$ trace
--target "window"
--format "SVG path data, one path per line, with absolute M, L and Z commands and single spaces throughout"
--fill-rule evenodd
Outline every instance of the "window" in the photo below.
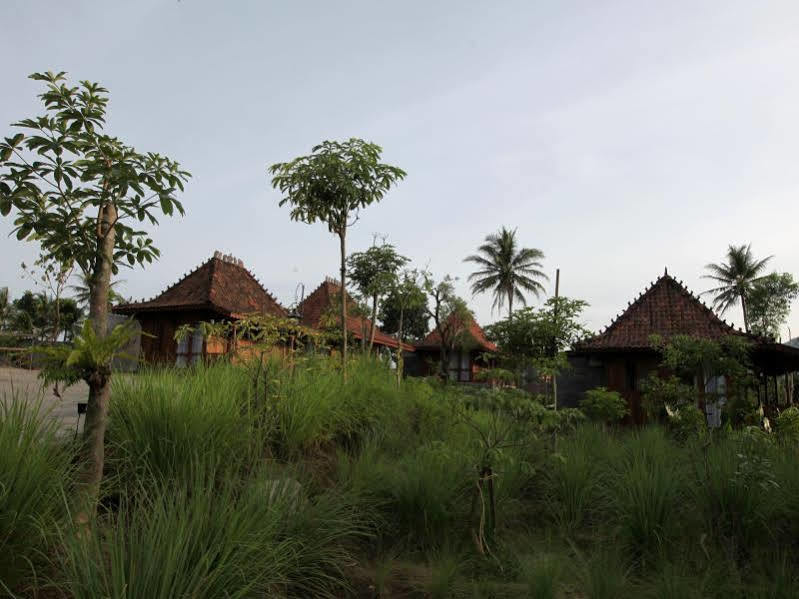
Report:
M 637 390 L 638 386 L 637 381 L 637 370 L 635 362 L 629 361 L 625 363 L 625 389 L 633 391 Z
M 449 361 L 448 370 L 450 380 L 463 382 L 467 382 L 471 381 L 471 362 L 469 352 L 465 351 L 452 351 L 449 356 Z
M 201 330 L 195 326 L 195 329 L 191 334 L 184 337 L 178 341 L 176 353 L 176 366 L 180 367 L 184 367 L 190 364 L 195 364 L 202 359 L 204 342 L 204 338 Z

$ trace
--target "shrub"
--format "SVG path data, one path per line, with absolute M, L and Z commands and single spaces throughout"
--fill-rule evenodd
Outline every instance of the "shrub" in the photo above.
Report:
M 684 383 L 680 379 L 673 375 L 669 377 L 662 377 L 655 373 L 651 373 L 643 383 L 642 403 L 648 419 L 656 422 L 667 416 L 667 410 L 676 410 L 685 405 L 696 405 L 696 392 L 694 388 Z
M 707 432 L 707 420 L 705 415 L 699 408 L 692 404 L 686 404 L 669 413 L 669 428 L 677 439 L 681 440 L 685 440 L 704 436 Z
M 584 399 L 580 401 L 579 406 L 582 411 L 592 420 L 605 423 L 614 423 L 619 421 L 629 414 L 629 408 L 626 401 L 618 392 L 609 390 L 604 387 L 600 387 L 586 391 Z
M 795 443 L 799 442 L 799 408 L 792 406 L 785 409 L 780 413 L 775 422 L 775 431 L 779 439 L 785 442 L 791 443 Z

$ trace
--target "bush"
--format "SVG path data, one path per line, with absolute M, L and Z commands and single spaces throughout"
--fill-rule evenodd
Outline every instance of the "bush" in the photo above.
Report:
M 707 419 L 705 415 L 699 408 L 692 404 L 681 406 L 669 414 L 669 428 L 678 440 L 685 440 L 704 436 L 707 432 Z
M 799 442 L 799 408 L 792 406 L 785 409 L 780 413 L 775 422 L 775 432 L 778 438 L 783 441 L 789 443 L 795 443 Z
M 592 420 L 605 423 L 614 423 L 619 421 L 629 414 L 629 408 L 626 401 L 618 392 L 609 390 L 604 387 L 600 387 L 586 391 L 584 399 L 580 401 L 579 406 L 582 411 Z

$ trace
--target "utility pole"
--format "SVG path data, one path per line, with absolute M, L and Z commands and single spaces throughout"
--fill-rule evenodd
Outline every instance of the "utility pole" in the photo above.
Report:
M 553 310 L 553 316 L 555 335 L 557 335 L 557 324 L 559 289 L 560 269 L 556 269 L 555 290 L 555 302 Z M 557 383 L 557 373 L 553 368 L 552 381 L 554 408 L 557 412 L 558 406 Z M 557 345 L 557 339 L 555 338 L 553 343 L 554 347 L 554 359 L 557 355 L 558 350 Z

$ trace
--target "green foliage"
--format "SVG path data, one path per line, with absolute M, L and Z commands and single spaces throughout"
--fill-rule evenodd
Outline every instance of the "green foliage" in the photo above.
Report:
M 788 596 L 795 594 L 799 516 L 799 447 L 785 436 L 793 415 L 775 423 L 774 436 L 754 430 L 731 430 L 678 440 L 658 423 L 642 430 L 612 429 L 579 419 L 581 410 L 550 410 L 520 390 L 476 390 L 410 378 L 400 388 L 383 364 L 366 356 L 350 361 L 351 380 L 345 386 L 333 361 L 324 356 L 302 356 L 289 365 L 276 360 L 263 362 L 262 396 L 254 391 L 250 367 L 226 361 L 184 369 L 147 370 L 114 378 L 102 510 L 96 521 L 80 535 L 65 521 L 61 488 L 71 486 L 69 445 L 20 441 L 29 429 L 18 419 L 0 420 L 0 441 L 6 461 L 0 473 L 0 544 L 12 538 L 17 552 L 0 551 L 0 565 L 12 564 L 9 555 L 30 555 L 40 581 L 25 576 L 32 570 L 25 559 L 14 592 L 30 596 L 45 576 L 66 597 L 261 597 L 416 596 L 563 597 Z M 13 518 L 20 508 L 33 524 L 25 531 Z M 490 517 L 490 487 L 494 487 L 495 517 Z M 15 507 L 4 508 L 2 502 L 17 494 Z M 10 538 L 1 527 L 14 526 Z
M 764 269 L 772 256 L 761 259 L 755 258 L 751 251 L 751 244 L 742 246 L 729 245 L 725 262 L 706 264 L 705 269 L 709 272 L 704 276 L 720 286 L 703 292 L 713 295 L 714 306 L 722 315 L 740 302 L 742 306 L 745 328 L 749 332 L 750 326 L 747 303 L 755 284 L 762 278 Z
M 519 370 L 531 365 L 541 372 L 551 373 L 560 371 L 566 363 L 563 357 L 558 360 L 559 355 L 589 333 L 580 322 L 582 312 L 588 304 L 583 301 L 560 296 L 549 298 L 543 308 L 526 308 L 515 312 L 512 317 L 498 321 L 486 327 L 485 331 L 488 338 L 497 344 L 500 351 L 501 360 L 511 368 Z
M 356 252 L 348 257 L 348 271 L 350 279 L 354 282 L 363 296 L 369 298 L 382 296 L 389 292 L 397 283 L 397 274 L 400 268 L 408 262 L 408 258 L 398 254 L 393 244 L 385 244 L 379 245 L 374 245 L 364 252 Z
M 138 333 L 133 320 L 115 326 L 106 337 L 98 337 L 90 321 L 85 320 L 81 332 L 75 339 L 72 347 L 66 346 L 38 348 L 37 351 L 47 359 L 41 375 L 46 383 L 61 382 L 72 384 L 80 380 L 88 381 L 93 377 L 106 377 L 110 375 L 112 363 L 115 357 L 123 354 L 119 353 Z
M 780 329 L 787 319 L 790 313 L 791 304 L 799 295 L 799 284 L 790 273 L 779 273 L 775 272 L 760 278 L 754 282 L 748 296 L 748 317 L 752 332 L 756 334 L 770 337 L 776 339 L 780 338 Z
M 618 392 L 609 390 L 604 387 L 599 387 L 585 392 L 584 397 L 579 403 L 580 409 L 591 419 L 596 421 L 610 424 L 617 423 L 629 414 L 629 408 L 626 401 Z
M 513 300 L 518 300 L 522 305 L 526 305 L 525 291 L 531 293 L 537 298 L 545 291 L 541 281 L 549 279 L 541 269 L 544 255 L 541 250 L 533 248 L 519 248 L 516 239 L 516 230 L 509 230 L 504 227 L 497 233 L 488 235 L 476 254 L 468 256 L 464 261 L 473 263 L 479 268 L 468 277 L 472 285 L 472 293 L 477 294 L 491 291 L 494 297 L 492 309 L 501 309 L 507 299 L 509 319 L 512 315 Z
M 799 409 L 795 406 L 791 406 L 781 411 L 775 422 L 775 431 L 778 437 L 782 440 L 789 443 L 795 444 L 799 443 Z
M 420 275 L 416 270 L 405 270 L 400 274 L 383 302 L 380 313 L 381 327 L 385 333 L 399 335 L 401 340 L 408 338 L 415 340 L 423 338 L 428 331 L 429 316 L 427 306 L 427 297 L 419 281 Z
M 196 463 L 201 458 L 221 469 L 228 468 L 233 472 L 249 463 L 256 449 L 255 444 L 266 436 L 248 402 L 251 387 L 245 372 L 222 363 L 210 366 L 193 368 L 189 371 L 165 370 L 147 370 L 136 376 L 114 378 L 107 442 L 111 450 L 109 459 L 120 473 L 116 481 L 125 487 L 144 488 L 146 481 L 190 481 Z
M 312 154 L 297 158 L 289 162 L 273 164 L 269 169 L 272 179 L 272 185 L 284 195 L 279 205 L 290 204 L 292 220 L 310 223 L 321 221 L 328 225 L 330 232 L 340 235 L 349 225 L 350 215 L 382 199 L 390 187 L 407 176 L 403 170 L 380 162 L 382 151 L 380 146 L 354 138 L 342 142 L 326 140 L 312 148 Z
M 654 421 L 664 418 L 668 413 L 679 409 L 684 406 L 695 405 L 697 400 L 697 393 L 695 388 L 684 383 L 676 376 L 661 377 L 656 373 L 651 373 L 642 384 L 643 392 L 642 399 L 648 418 Z
M 31 401 L 17 390 L 10 396 L 4 395 L 0 400 L 0 595 L 27 581 L 34 581 L 38 570 L 43 569 L 42 559 L 54 524 L 66 514 L 64 496 L 69 490 L 72 474 L 72 448 L 57 439 L 57 424 L 46 411 L 40 399 Z
M 107 90 L 95 82 L 83 81 L 76 87 L 69 87 L 64 73 L 34 73 L 31 78 L 44 84 L 46 89 L 40 96 L 46 112 L 45 116 L 21 120 L 13 125 L 26 131 L 0 142 L 0 214 L 6 215 L 15 209 L 14 231 L 18 240 L 31 239 L 40 243 L 43 254 L 61 264 L 77 263 L 84 272 L 91 272 L 104 236 L 98 233 L 98 211 L 108 204 L 115 206 L 118 219 L 114 224 L 116 235 L 113 257 L 115 273 L 119 264 L 135 265 L 151 262 L 160 255 L 147 232 L 130 226 L 129 220 L 157 224 L 157 212 L 170 216 L 176 211 L 182 214 L 183 208 L 176 195 L 190 175 L 174 161 L 155 153 L 142 154 L 103 132 L 108 101 Z
M 670 429 L 677 439 L 684 440 L 694 438 L 700 438 L 706 436 L 708 429 L 706 415 L 695 404 L 689 403 L 680 406 L 676 408 L 668 414 L 668 424 Z
M 122 503 L 120 516 L 112 516 L 108 525 L 92 527 L 88 540 L 68 529 L 62 531 L 64 579 L 60 587 L 76 599 L 100 597 L 121 597 L 153 599 L 179 597 L 214 598 L 220 597 L 287 596 L 335 597 L 348 588 L 341 569 L 351 558 L 342 541 L 363 534 L 363 528 L 329 496 L 321 496 L 299 507 L 288 501 L 266 501 L 257 493 L 238 493 L 233 480 L 225 479 L 218 483 L 219 476 L 200 470 L 191 486 L 164 482 L 155 492 Z

